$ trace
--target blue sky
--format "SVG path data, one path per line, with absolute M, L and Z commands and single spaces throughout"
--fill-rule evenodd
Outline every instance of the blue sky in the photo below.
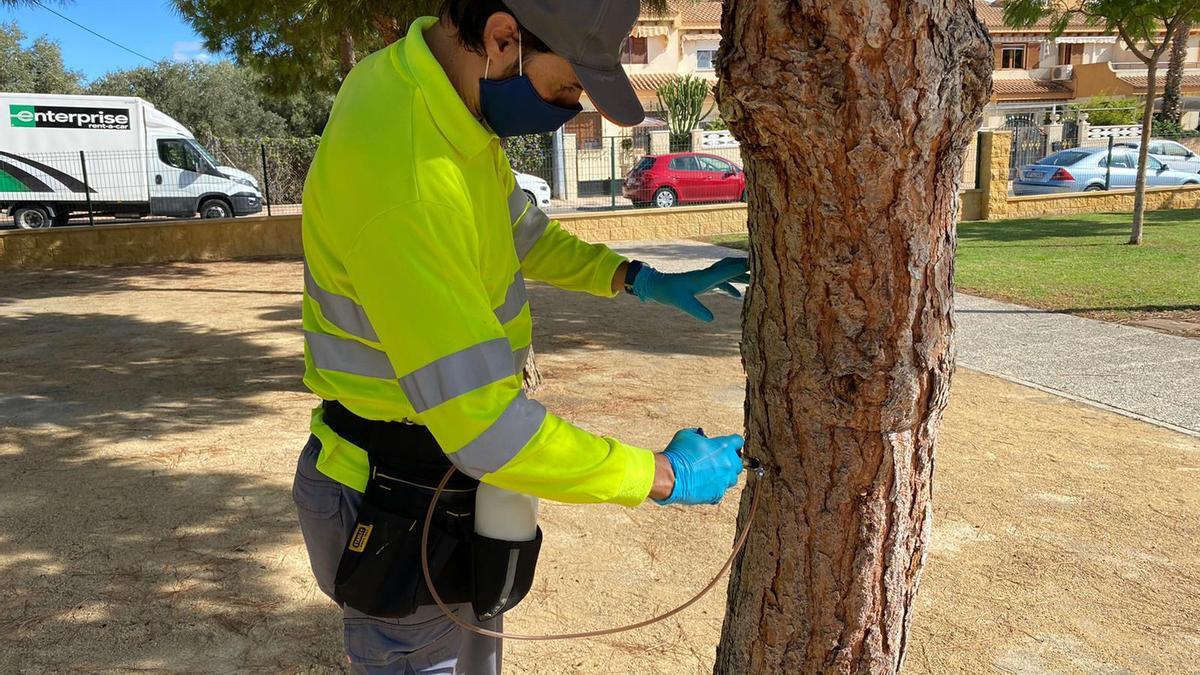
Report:
M 52 9 L 105 36 L 153 59 L 193 60 L 211 60 L 214 56 L 204 52 L 200 39 L 186 22 L 177 14 L 169 0 L 77 0 L 64 4 L 43 0 Z M 98 38 L 37 6 L 25 6 L 0 9 L 0 22 L 9 23 L 15 20 L 30 39 L 43 34 L 60 43 L 66 67 L 83 72 L 89 81 L 112 70 L 148 65 L 146 61 Z

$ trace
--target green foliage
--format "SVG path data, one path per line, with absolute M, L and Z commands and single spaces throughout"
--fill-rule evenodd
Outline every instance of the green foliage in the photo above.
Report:
M 726 122 L 720 117 L 718 117 L 707 123 L 707 129 L 713 131 L 724 130 L 728 130 L 728 126 Z
M 104 95 L 133 96 L 144 98 L 191 130 L 196 136 L 307 136 L 319 133 L 328 114 L 330 99 L 328 95 L 294 95 L 281 99 L 266 99 L 259 93 L 260 75 L 227 61 L 212 63 L 176 63 L 164 61 L 154 65 L 108 73 L 88 86 L 88 93 Z
M 706 80 L 690 75 L 674 77 L 659 87 L 656 92 L 659 108 L 666 111 L 671 132 L 671 140 L 672 148 L 690 137 L 691 132 L 698 127 L 700 120 L 712 112 L 712 107 L 705 111 L 703 105 L 709 94 L 709 84 Z
M 1006 24 L 1013 27 L 1031 27 L 1043 20 L 1049 20 L 1052 37 L 1060 35 L 1072 20 L 1081 18 L 1090 25 L 1102 27 L 1107 33 L 1119 33 L 1129 47 L 1144 46 L 1148 43 L 1152 52 L 1159 39 L 1159 32 L 1163 26 L 1181 20 L 1200 17 L 1200 3 L 1195 0 L 1007 0 L 1003 4 L 1004 19 Z
M 19 93 L 73 94 L 81 92 L 83 74 L 67 69 L 64 65 L 59 44 L 43 36 L 37 38 L 25 49 L 21 44 L 26 37 L 17 24 L 13 23 L 0 23 L 0 91 Z
M 1184 129 L 1182 125 L 1178 122 L 1173 120 L 1167 120 L 1157 116 L 1152 122 L 1152 136 L 1164 138 L 1191 138 L 1200 136 L 1200 131 Z
M 503 140 L 504 149 L 512 168 L 520 172 L 539 176 L 545 179 L 549 179 L 549 169 L 551 165 L 551 156 L 552 134 L 542 134 L 510 137 Z
M 401 36 L 413 18 L 436 12 L 439 0 L 274 0 L 267 2 L 256 0 L 173 0 L 182 15 L 203 38 L 209 51 L 231 53 L 239 63 L 252 67 L 264 76 L 264 84 L 273 94 L 285 94 L 300 90 L 336 92 L 341 76 L 351 64 L 342 55 L 345 47 L 356 59 L 372 52 Z
M 1090 98 L 1081 104 L 1071 105 L 1068 109 L 1076 111 L 1084 110 L 1088 112 L 1088 123 L 1097 126 L 1128 125 L 1141 123 L 1143 102 L 1140 98 L 1132 96 L 1112 96 L 1098 95 Z
M 286 125 L 279 115 L 264 108 L 258 96 L 248 95 L 256 91 L 256 79 L 253 74 L 227 61 L 207 64 L 193 62 L 177 63 L 164 61 L 154 65 L 109 73 L 91 84 L 87 90 L 91 94 L 140 97 L 149 101 L 199 136 L 217 135 L 240 136 L 277 136 L 286 133 Z

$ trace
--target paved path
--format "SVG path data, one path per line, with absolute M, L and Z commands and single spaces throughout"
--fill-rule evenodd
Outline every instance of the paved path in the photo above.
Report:
M 958 361 L 960 366 L 986 372 L 1200 436 L 1200 340 L 1173 336 L 1142 329 L 1030 308 L 959 293 L 956 297 Z M 677 241 L 669 242 L 619 242 L 613 247 L 663 269 L 684 269 L 741 252 L 697 242 Z

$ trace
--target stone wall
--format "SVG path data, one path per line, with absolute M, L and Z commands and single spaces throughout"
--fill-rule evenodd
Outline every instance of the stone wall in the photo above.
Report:
M 1016 197 L 1009 194 L 1009 154 L 1011 150 L 1012 135 L 1010 131 L 995 130 L 982 132 L 980 151 L 980 202 L 978 210 L 973 211 L 969 206 L 969 201 L 965 196 L 961 219 L 970 220 L 975 218 L 988 220 L 1088 213 L 1132 213 L 1134 198 L 1133 190 Z M 1148 188 L 1146 195 L 1146 210 L 1200 208 L 1200 187 Z
M 674 239 L 725 234 L 743 233 L 747 231 L 747 211 L 744 203 L 681 207 L 669 209 L 633 209 L 614 211 L 563 215 L 558 217 L 565 229 L 588 241 L 605 241 L 647 239 Z
M 253 258 L 298 257 L 302 254 L 300 215 L 217 220 L 182 220 L 122 225 L 74 226 L 34 231 L 0 230 L 0 270 L 84 267 Z M 645 209 L 564 215 L 559 218 L 565 228 L 589 241 L 605 241 L 639 239 L 666 239 L 746 232 L 746 206 L 739 203 L 666 209 Z
M 241 258 L 296 257 L 302 253 L 299 215 L 240 218 L 225 220 L 191 220 L 119 225 L 73 226 L 34 231 L 14 230 L 0 231 L 0 270 L 48 268 L 87 267 L 189 261 L 223 260 Z
M 993 217 L 1014 218 L 1027 218 L 1050 215 L 1064 215 L 1088 213 L 1132 213 L 1134 196 L 1131 190 L 1118 192 L 1091 192 L 1049 196 L 1010 197 L 1006 202 L 1003 215 Z M 1146 194 L 1146 210 L 1183 209 L 1200 209 L 1200 187 L 1182 188 L 1148 188 Z

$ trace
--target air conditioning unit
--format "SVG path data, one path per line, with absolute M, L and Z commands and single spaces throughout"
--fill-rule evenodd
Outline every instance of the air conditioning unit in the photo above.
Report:
M 1056 66 L 1052 69 L 1051 78 L 1054 81 L 1068 81 L 1072 79 L 1073 66 L 1069 64 L 1065 65 Z

